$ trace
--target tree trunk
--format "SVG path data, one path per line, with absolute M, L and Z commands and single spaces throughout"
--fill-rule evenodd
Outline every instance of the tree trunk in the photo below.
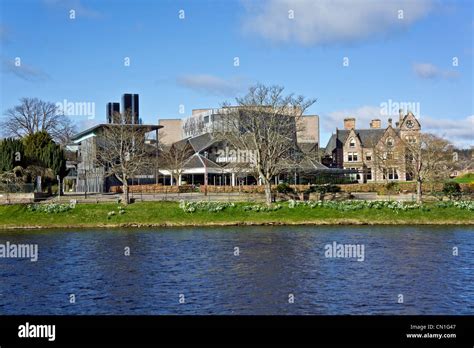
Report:
M 123 185 L 123 203 L 124 205 L 128 205 L 130 201 L 129 198 L 129 188 L 128 183 L 125 179 L 125 181 Z
M 267 207 L 272 205 L 272 198 L 271 185 L 271 181 L 265 178 L 263 178 L 264 183 L 265 195 Z
M 417 203 L 422 203 L 422 181 L 418 179 L 416 185 L 417 199 Z

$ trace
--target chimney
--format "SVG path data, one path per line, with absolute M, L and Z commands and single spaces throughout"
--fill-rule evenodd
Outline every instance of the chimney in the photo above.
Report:
M 388 124 L 391 128 L 392 124 L 392 118 L 389 118 L 388 120 Z
M 344 129 L 348 130 L 355 129 L 355 123 L 356 119 L 354 118 L 345 118 L 344 121 Z
M 400 108 L 399 111 L 399 123 L 401 124 L 402 122 L 404 117 L 403 113 L 403 109 Z
M 370 123 L 370 128 L 377 129 L 381 128 L 381 120 L 379 119 L 373 119 Z

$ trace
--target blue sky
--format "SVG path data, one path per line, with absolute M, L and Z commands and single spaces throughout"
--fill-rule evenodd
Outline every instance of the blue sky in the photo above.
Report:
M 193 108 L 218 107 L 223 101 L 231 101 L 255 82 L 284 85 L 287 91 L 318 99 L 307 113 L 321 115 L 321 142 L 323 147 L 331 132 L 342 125 L 343 117 L 356 116 L 359 127 L 367 127 L 371 118 L 389 119 L 382 107 L 389 103 L 411 103 L 425 130 L 445 136 L 458 145 L 466 147 L 474 145 L 473 76 L 473 6 L 471 1 L 397 0 L 380 1 L 370 0 L 275 0 L 261 1 L 239 0 L 163 1 L 141 0 L 2 0 L 0 26 L 1 52 L 1 112 L 15 105 L 20 97 L 35 97 L 54 102 L 95 102 L 95 115 L 93 119 L 79 115 L 71 116 L 80 128 L 105 121 L 105 103 L 119 100 L 123 92 L 140 93 L 140 113 L 145 123 L 156 123 L 158 118 L 177 118 L 188 116 Z M 21 66 L 15 66 L 15 58 L 21 58 Z M 75 19 L 70 19 L 70 10 L 75 10 Z M 130 58 L 130 67 L 124 64 L 126 56 Z M 234 65 L 234 57 L 239 57 L 239 66 Z M 184 105 L 185 113 L 179 114 L 180 105 Z M 179 18 L 180 10 L 184 10 L 184 19 Z M 348 58 L 348 66 L 343 66 L 344 57 Z

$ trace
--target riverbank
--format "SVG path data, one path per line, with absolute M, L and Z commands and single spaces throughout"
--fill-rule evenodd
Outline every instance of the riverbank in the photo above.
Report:
M 179 202 L 139 202 L 123 208 L 111 203 L 87 204 L 78 204 L 74 208 L 64 212 L 50 213 L 29 210 L 26 205 L 20 205 L 0 206 L 0 229 L 72 228 L 99 227 L 107 228 L 122 227 L 202 226 L 268 225 L 389 225 L 393 224 L 426 225 L 474 225 L 474 212 L 456 207 L 439 207 L 435 204 L 426 204 L 423 209 L 395 210 L 386 207 L 378 208 L 364 208 L 356 210 L 342 210 L 324 206 L 320 207 L 300 206 L 290 208 L 288 203 L 282 203 L 280 209 L 272 211 L 259 211 L 249 210 L 249 203 L 237 203 L 227 207 L 220 211 L 211 212 L 207 211 L 184 212 L 179 206 Z

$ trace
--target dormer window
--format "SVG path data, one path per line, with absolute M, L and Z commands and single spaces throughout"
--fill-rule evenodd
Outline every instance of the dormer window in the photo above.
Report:
M 392 147 L 394 145 L 394 141 L 393 138 L 389 137 L 390 138 L 387 138 L 386 142 L 387 146 Z
M 355 142 L 354 138 L 351 138 L 349 142 L 349 146 L 352 148 L 356 147 L 355 146 Z

